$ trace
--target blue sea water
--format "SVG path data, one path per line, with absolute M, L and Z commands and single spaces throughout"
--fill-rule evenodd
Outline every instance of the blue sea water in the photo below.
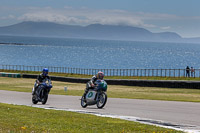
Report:
M 33 37 L 0 36 L 0 65 L 17 65 L 40 66 L 50 66 L 65 67 L 80 68 L 111 69 L 183 69 L 187 66 L 192 66 L 197 69 L 200 68 L 200 44 L 173 43 L 165 43 L 145 42 L 123 41 L 100 40 L 78 39 L 55 38 Z M 15 45 L 12 43 L 22 44 L 24 45 Z M 10 45 L 6 44 L 10 42 Z

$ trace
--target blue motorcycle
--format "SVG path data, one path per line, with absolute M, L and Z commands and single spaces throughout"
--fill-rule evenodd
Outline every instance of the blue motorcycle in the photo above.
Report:
M 33 94 L 32 98 L 32 102 L 33 104 L 37 104 L 38 102 L 42 102 L 42 104 L 46 104 L 48 97 L 48 95 L 50 91 L 53 86 L 52 85 L 51 80 L 46 80 L 45 82 L 41 83 L 38 85 L 37 84 L 37 88 L 35 94 Z
M 81 105 L 84 109 L 85 108 L 89 105 L 94 105 L 96 104 L 98 108 L 103 108 L 105 105 L 107 101 L 107 95 L 106 93 L 107 89 L 107 85 L 106 81 L 102 80 L 98 80 L 95 82 L 95 86 L 94 89 L 89 89 L 85 97 L 84 93 L 81 99 Z

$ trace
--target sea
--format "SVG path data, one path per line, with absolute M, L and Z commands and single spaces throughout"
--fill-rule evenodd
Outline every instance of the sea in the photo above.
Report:
M 62 38 L 40 37 L 11 36 L 0 36 L 0 65 L 15 65 L 38 66 L 43 66 L 66 67 L 74 68 L 93 69 L 185 69 L 186 66 L 193 67 L 196 69 L 200 69 L 200 44 L 178 43 L 149 42 L 124 41 L 110 40 L 102 40 L 82 39 Z

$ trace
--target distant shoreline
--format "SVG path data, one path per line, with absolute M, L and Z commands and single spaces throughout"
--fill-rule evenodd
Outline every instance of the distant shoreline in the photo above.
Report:
M 24 45 L 26 44 L 20 43 L 0 43 L 0 45 Z

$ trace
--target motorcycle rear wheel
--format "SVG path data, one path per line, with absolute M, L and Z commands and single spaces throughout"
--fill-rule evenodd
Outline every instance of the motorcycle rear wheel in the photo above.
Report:
M 103 92 L 99 95 L 99 100 L 97 102 L 97 107 L 99 108 L 103 108 L 105 105 L 107 101 L 107 94 Z
M 87 104 L 85 100 L 84 95 L 83 95 L 81 99 L 81 106 L 84 108 L 88 107 L 87 106 Z

